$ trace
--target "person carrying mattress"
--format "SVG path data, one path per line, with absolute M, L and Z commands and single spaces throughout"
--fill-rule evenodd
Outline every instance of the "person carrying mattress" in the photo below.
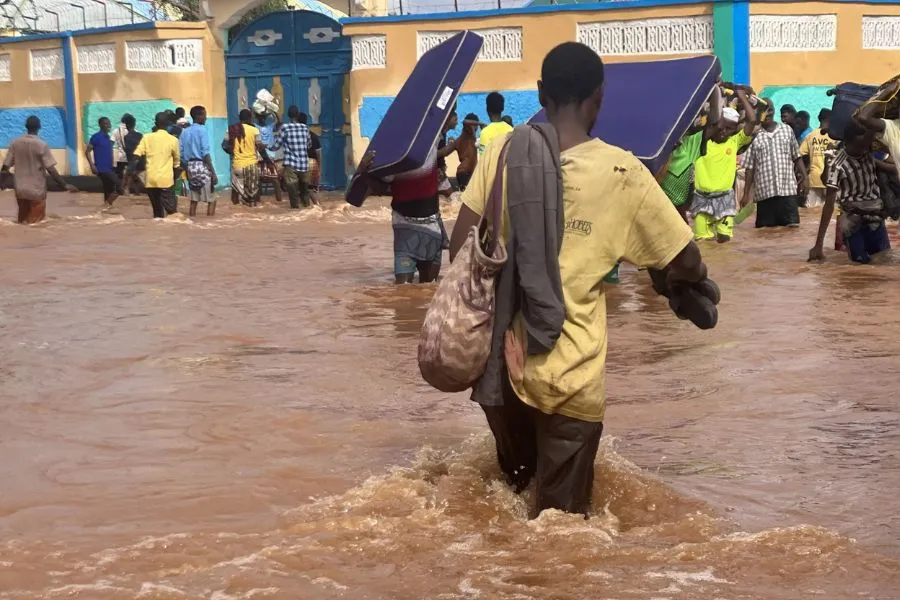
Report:
M 450 244 L 439 211 L 439 182 L 438 149 L 435 143 L 422 165 L 413 170 L 379 179 L 368 172 L 376 155 L 370 151 L 365 154 L 357 170 L 357 175 L 366 178 L 368 186 L 367 195 L 391 195 L 395 284 L 412 284 L 418 271 L 419 283 L 430 283 L 437 279 L 441 269 L 443 250 Z M 456 118 L 455 113 L 451 113 L 448 118 Z
M 737 212 L 734 186 L 737 169 L 737 154 L 741 148 L 751 143 L 753 130 L 756 124 L 756 115 L 743 90 L 737 90 L 737 95 L 743 105 L 746 117 L 743 127 L 735 133 L 734 128 L 738 126 L 740 114 L 732 108 L 725 108 L 719 124 L 713 126 L 711 138 L 707 144 L 706 153 L 695 162 L 694 185 L 695 189 L 691 205 L 690 212 L 694 220 L 694 235 L 696 240 L 716 240 L 721 243 L 729 241 L 733 236 L 734 218 Z

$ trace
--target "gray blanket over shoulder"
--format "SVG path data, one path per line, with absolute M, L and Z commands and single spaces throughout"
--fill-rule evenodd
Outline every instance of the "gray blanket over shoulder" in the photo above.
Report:
M 500 272 L 496 283 L 495 308 L 491 353 L 484 374 L 473 388 L 472 399 L 485 406 L 502 406 L 501 382 L 507 376 L 504 355 L 504 336 L 517 313 L 521 312 L 527 334 L 527 351 L 530 356 L 551 351 L 560 335 L 565 318 L 565 310 L 558 259 L 563 233 L 564 222 L 559 140 L 555 128 L 548 124 L 518 126 L 512 134 L 507 151 L 507 205 L 509 228 L 507 243 L 508 261 Z

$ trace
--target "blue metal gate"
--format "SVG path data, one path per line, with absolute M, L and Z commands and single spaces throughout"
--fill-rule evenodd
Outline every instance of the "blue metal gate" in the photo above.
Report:
M 346 166 L 345 149 L 349 147 L 349 130 L 344 113 L 343 88 L 346 74 L 351 70 L 351 39 L 342 35 L 341 24 L 322 14 L 308 11 L 290 11 L 269 14 L 252 23 L 237 36 L 226 53 L 227 101 L 230 122 L 236 122 L 238 112 L 252 103 L 260 89 L 267 89 L 279 98 L 282 111 L 293 105 L 309 115 L 310 128 L 320 135 L 322 144 L 322 187 L 329 189 L 343 188 L 346 183 Z

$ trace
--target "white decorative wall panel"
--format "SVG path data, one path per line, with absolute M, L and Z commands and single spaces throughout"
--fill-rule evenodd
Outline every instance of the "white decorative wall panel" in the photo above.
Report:
M 179 39 L 177 40 L 161 40 L 126 42 L 126 66 L 128 70 L 138 71 L 171 72 L 171 71 L 192 72 L 203 71 L 203 39 Z
M 417 34 L 417 58 L 421 58 L 423 54 L 460 32 L 458 31 L 419 31 Z
M 79 73 L 116 73 L 116 47 L 115 43 L 79 46 L 77 46 L 78 68 Z
M 522 27 L 504 27 L 479 30 L 475 32 L 484 38 L 484 43 L 478 60 L 495 62 L 508 61 L 522 61 Z
M 0 81 L 5 81 L 7 82 L 12 80 L 11 73 L 11 58 L 10 54 L 0 54 Z
M 64 72 L 62 55 L 62 51 L 59 47 L 55 49 L 37 50 L 32 50 L 30 54 L 30 66 L 31 80 L 55 80 L 64 78 Z
M 484 62 L 513 62 L 522 60 L 522 27 L 502 27 L 477 30 L 472 31 L 484 38 L 484 43 L 481 51 L 477 60 Z M 459 31 L 418 31 L 417 36 L 417 58 L 441 43 L 459 33 Z
M 376 35 L 364 35 L 352 37 L 352 70 L 384 68 L 386 65 L 386 36 L 382 34 Z
M 806 51 L 832 51 L 836 49 L 837 16 L 833 14 L 821 15 L 750 15 L 750 51 L 755 52 Z
M 886 49 L 893 50 L 900 49 L 900 16 L 863 16 L 862 21 L 862 47 L 865 49 Z
M 654 55 L 708 53 L 713 50 L 713 22 L 710 16 L 659 18 L 640 20 L 581 23 L 577 24 L 577 40 L 591 48 L 600 55 Z

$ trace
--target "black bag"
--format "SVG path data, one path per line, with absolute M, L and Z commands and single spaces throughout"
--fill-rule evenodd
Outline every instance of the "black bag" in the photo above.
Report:
M 888 218 L 896 220 L 900 219 L 900 181 L 896 175 L 879 170 L 877 173 L 877 178 L 884 209 L 883 214 Z
M 829 125 L 828 135 L 837 140 L 843 140 L 845 128 L 849 123 L 855 111 L 869 100 L 878 90 L 878 86 L 874 86 L 845 82 L 828 91 L 827 95 L 834 97 Z

